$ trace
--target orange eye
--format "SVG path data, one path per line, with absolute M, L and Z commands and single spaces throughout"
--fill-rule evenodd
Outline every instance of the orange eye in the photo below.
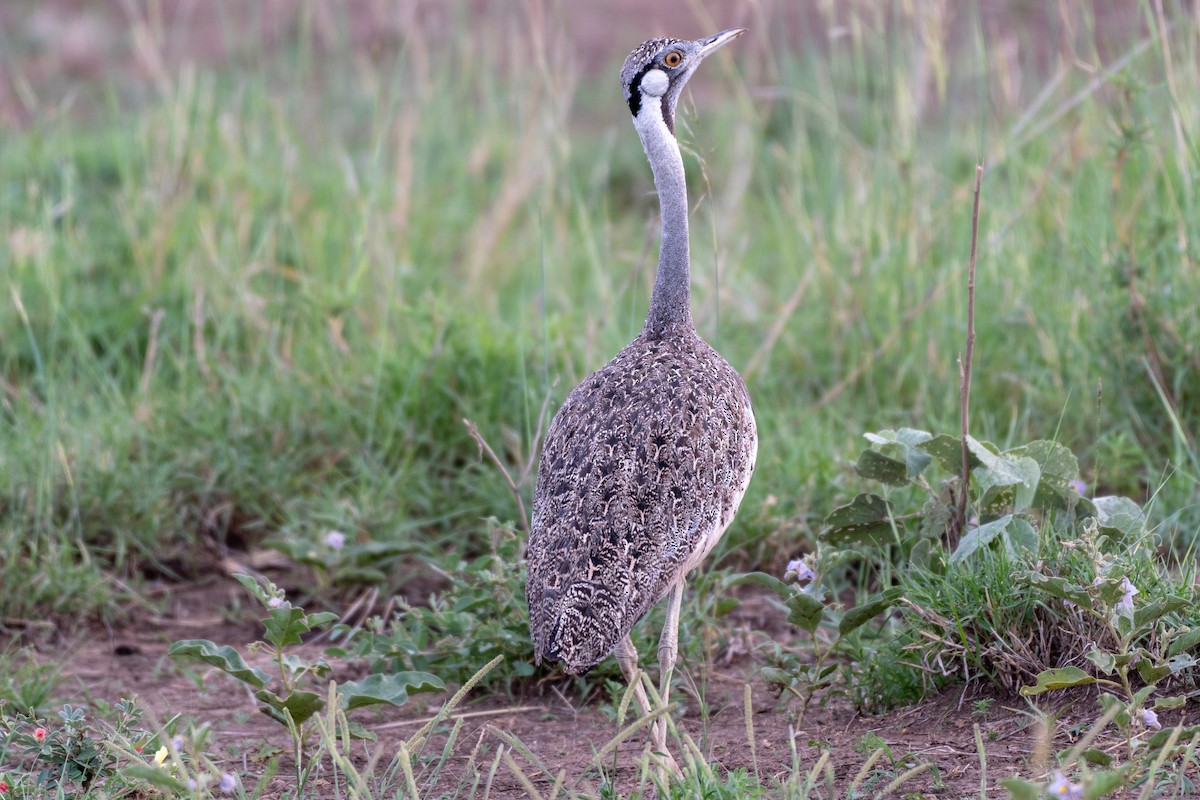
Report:
M 672 51 L 664 55 L 663 62 L 667 67 L 674 68 L 679 66 L 682 62 L 683 58 L 682 54 L 677 51 Z

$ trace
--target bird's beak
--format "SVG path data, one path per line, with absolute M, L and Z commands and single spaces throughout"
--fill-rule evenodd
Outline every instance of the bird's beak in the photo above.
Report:
M 696 63 L 740 36 L 748 30 L 744 28 L 734 28 L 725 30 L 714 35 L 697 40 L 696 43 L 700 47 L 695 56 Z

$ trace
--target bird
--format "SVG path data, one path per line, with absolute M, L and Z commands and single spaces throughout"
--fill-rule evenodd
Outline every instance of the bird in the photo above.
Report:
M 661 247 L 647 317 L 640 334 L 570 392 L 548 427 L 537 472 L 527 554 L 527 602 L 536 662 L 559 662 L 567 674 L 583 674 L 614 653 L 644 715 L 653 712 L 639 678 L 631 629 L 654 605 L 666 596 L 666 620 L 659 642 L 660 694 L 666 704 L 677 655 L 680 606 L 687 574 L 704 560 L 730 524 L 749 485 L 757 457 L 758 437 L 750 397 L 741 375 L 698 334 L 691 315 L 688 204 L 683 160 L 675 134 L 677 104 L 683 89 L 702 61 L 746 31 L 735 27 L 698 40 L 652 38 L 637 46 L 625 60 L 620 75 L 624 96 L 650 165 L 660 205 Z M 651 745 L 666 758 L 666 723 L 661 717 L 651 726 Z

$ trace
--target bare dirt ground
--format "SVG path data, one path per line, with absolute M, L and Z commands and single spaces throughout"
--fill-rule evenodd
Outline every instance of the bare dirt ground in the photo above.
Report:
M 895 760 L 911 757 L 901 767 L 881 758 L 872 794 L 917 760 L 936 766 L 907 782 L 901 791 L 908 797 L 979 797 L 981 766 L 972 727 L 979 723 L 987 755 L 989 793 L 1005 796 L 997 781 L 1016 773 L 1030 777 L 1038 737 L 1024 701 L 957 687 L 922 704 L 878 716 L 860 715 L 842 698 L 812 705 L 797 729 L 789 730 L 789 709 L 757 678 L 754 659 L 744 656 L 709 673 L 705 682 L 709 715 L 702 719 L 698 702 L 678 691 L 673 699 L 685 708 L 679 724 L 695 739 L 710 761 L 726 769 L 754 769 L 744 716 L 744 685 L 751 685 L 758 769 L 763 778 L 786 779 L 793 770 L 790 741 L 793 735 L 802 771 L 808 773 L 826 748 L 839 786 L 845 787 L 880 743 L 888 745 Z M 271 755 L 285 762 L 263 797 L 282 797 L 291 787 L 288 737 L 281 726 L 258 711 L 253 697 L 232 679 L 199 663 L 179 665 L 165 655 L 172 641 L 204 637 L 242 649 L 260 634 L 253 616 L 230 611 L 245 591 L 233 581 L 220 576 L 200 585 L 162 587 L 168 603 L 158 614 L 141 613 L 109 630 L 88 630 L 72 643 L 41 647 L 43 656 L 64 664 L 59 699 L 115 702 L 123 697 L 138 696 L 159 722 L 180 714 L 214 725 L 210 752 L 227 756 L 224 768 L 242 774 L 246 786 L 253 786 Z M 596 703 L 585 704 L 566 680 L 528 684 L 515 698 L 478 692 L 455 711 L 466 719 L 453 755 L 438 783 L 440 790 L 456 786 L 477 743 L 483 741 L 479 756 L 487 765 L 501 742 L 493 728 L 515 734 L 554 773 L 565 769 L 569 786 L 596 789 L 596 772 L 588 770 L 595 752 L 616 734 L 615 724 Z M 406 707 L 358 710 L 353 717 L 376 734 L 385 759 L 448 699 L 455 686 L 442 695 L 414 695 Z M 1058 718 L 1051 749 L 1065 749 L 1092 720 L 1095 699 L 1081 694 Z M 615 759 L 606 760 L 609 775 L 624 792 L 636 786 L 644 740 L 637 736 L 621 746 Z M 527 797 L 514 775 L 501 768 L 491 786 L 491 798 Z M 363 666 L 339 660 L 334 679 L 362 678 Z M 434 737 L 425 752 L 441 753 L 445 734 Z M 319 656 L 326 644 L 308 644 L 306 655 Z M 761 611 L 765 606 L 750 596 L 742 607 Z M 985 712 L 973 707 L 980 697 L 992 697 Z M 537 782 L 537 770 L 526 762 L 520 766 Z M 1115 740 L 1100 743 L 1117 752 Z

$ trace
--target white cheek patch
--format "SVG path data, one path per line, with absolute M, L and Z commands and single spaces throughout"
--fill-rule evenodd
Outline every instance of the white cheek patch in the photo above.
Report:
M 645 73 L 640 82 L 640 89 L 643 94 L 654 97 L 660 97 L 664 95 L 667 90 L 669 84 L 669 80 L 667 76 L 663 71 L 656 69 L 652 69 Z

